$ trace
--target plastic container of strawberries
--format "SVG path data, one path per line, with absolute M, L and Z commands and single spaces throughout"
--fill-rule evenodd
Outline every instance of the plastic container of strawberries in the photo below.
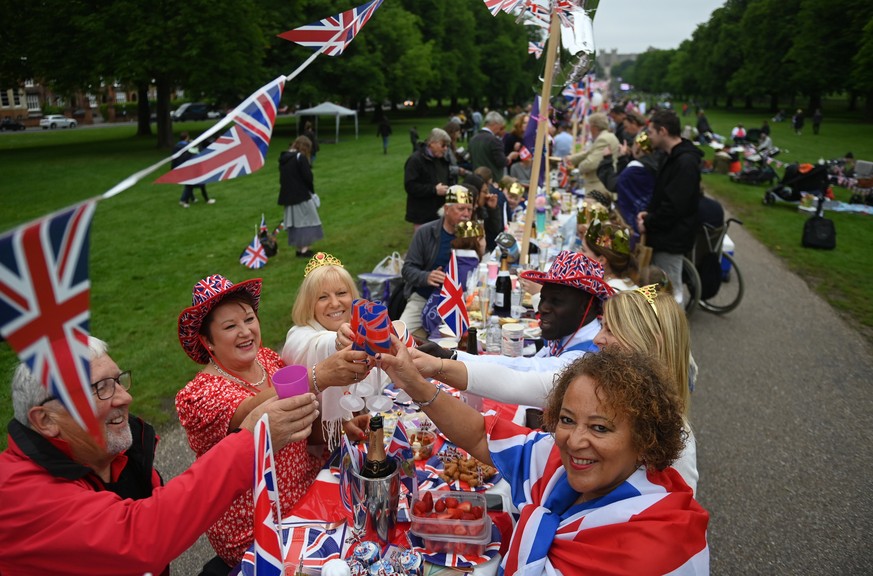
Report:
M 412 532 L 426 541 L 453 543 L 463 542 L 479 544 L 484 540 L 483 546 L 487 546 L 490 541 L 491 532 L 490 528 L 491 522 L 487 513 L 485 497 L 483 493 L 460 491 L 438 491 L 434 492 L 420 492 L 413 502 L 410 515 Z

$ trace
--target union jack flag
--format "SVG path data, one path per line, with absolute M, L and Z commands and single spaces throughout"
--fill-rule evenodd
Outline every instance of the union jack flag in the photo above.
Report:
M 268 232 L 268 227 L 265 221 L 265 217 L 263 213 L 262 212 L 261 224 L 260 222 L 259 230 L 259 234 Z
M 541 57 L 543 50 L 543 43 L 534 42 L 529 40 L 528 47 L 528 54 L 535 54 L 536 59 L 539 59 Z
M 284 556 L 281 535 L 277 527 L 281 525 L 281 510 L 271 442 L 268 417 L 265 413 L 257 423 L 255 429 L 255 462 L 254 495 L 254 576 L 280 576 L 284 574 L 283 560 Z
M 288 549 L 286 560 L 289 564 L 297 563 L 299 567 L 320 568 L 330 559 L 340 558 L 345 536 L 346 524 L 342 523 L 339 527 L 331 528 L 326 530 L 320 527 L 306 526 L 291 526 L 287 535 Z
M 320 50 L 330 56 L 337 56 L 343 52 L 381 4 L 383 0 L 372 0 L 372 1 L 334 16 L 284 32 L 277 36 L 314 50 Z
M 34 376 L 51 394 L 59 399 L 78 423 L 91 434 L 100 445 L 104 444 L 103 430 L 96 418 L 90 380 L 90 355 L 88 346 L 90 284 L 88 266 L 90 224 L 97 204 L 93 199 L 18 228 L 0 237 L 0 332 Z
M 156 180 L 157 183 L 168 183 L 198 185 L 226 180 L 252 173 L 263 167 L 285 82 L 285 76 L 280 76 L 251 95 L 232 118 L 235 125 L 200 153 Z
M 240 259 L 240 263 L 251 269 L 259 269 L 265 266 L 268 260 L 265 250 L 259 239 L 259 235 L 256 234 L 253 240 L 245 249 L 241 255 Z
M 513 10 L 519 5 L 525 3 L 525 0 L 483 0 L 487 8 L 494 17 L 501 11 L 510 12 Z
M 440 316 L 454 334 L 460 338 L 468 329 L 470 324 L 463 293 L 459 280 L 457 260 L 456 253 L 452 251 L 445 280 L 441 288 L 440 295 L 442 300 L 437 309 Z

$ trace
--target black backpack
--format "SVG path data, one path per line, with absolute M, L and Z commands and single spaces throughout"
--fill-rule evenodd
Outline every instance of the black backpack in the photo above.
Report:
M 836 245 L 836 233 L 834 224 L 832 220 L 824 218 L 823 215 L 824 196 L 819 197 L 817 210 L 815 215 L 809 218 L 804 224 L 802 239 L 802 246 L 812 248 L 834 250 Z
M 265 254 L 268 258 L 277 255 L 278 247 L 275 234 L 271 234 L 265 230 L 259 233 L 259 239 L 261 244 L 264 249 Z

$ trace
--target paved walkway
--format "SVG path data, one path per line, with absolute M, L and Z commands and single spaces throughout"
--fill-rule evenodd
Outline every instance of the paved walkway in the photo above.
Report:
M 780 261 L 739 227 L 730 232 L 736 244 L 737 260 L 746 280 L 746 296 L 739 308 L 722 318 L 698 310 L 691 318 L 694 355 L 701 368 L 697 388 L 692 401 L 692 424 L 697 435 L 700 478 L 698 498 L 711 515 L 709 535 L 712 575 L 812 575 L 873 574 L 873 502 L 866 474 L 873 461 L 873 349 Z M 164 431 L 157 463 L 168 478 L 180 473 L 192 460 L 182 432 L 176 428 Z M 172 565 L 175 574 L 194 575 L 213 552 L 204 538 Z

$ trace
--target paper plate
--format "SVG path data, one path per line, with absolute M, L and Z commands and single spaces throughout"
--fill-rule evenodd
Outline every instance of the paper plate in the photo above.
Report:
M 444 465 L 438 454 L 428 459 L 423 469 L 430 474 L 433 483 L 438 486 L 442 483 L 447 488 L 436 488 L 439 489 L 447 489 L 459 491 L 471 491 L 480 492 L 485 491 L 492 487 L 501 480 L 502 476 L 498 470 L 489 478 L 484 479 L 483 483 L 473 488 L 468 483 L 459 480 L 448 484 L 438 475 L 444 471 Z M 446 443 L 440 448 L 440 453 L 444 452 L 452 444 Z M 466 454 L 462 449 L 461 453 Z

